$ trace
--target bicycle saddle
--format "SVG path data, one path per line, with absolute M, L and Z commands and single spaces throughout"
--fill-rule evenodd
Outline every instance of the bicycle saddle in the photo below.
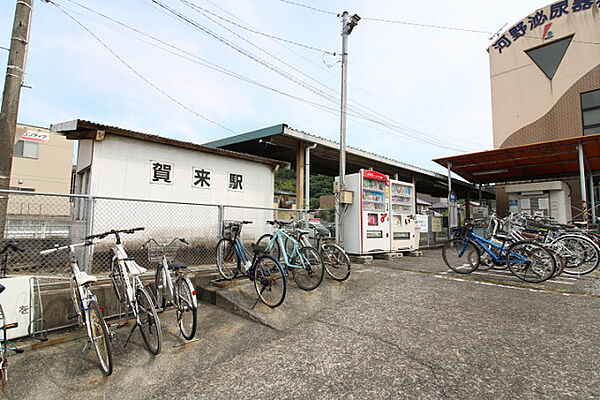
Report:
M 502 234 L 495 234 L 494 237 L 499 240 L 503 242 L 509 241 L 513 239 L 508 235 Z
M 0 293 L 1 293 L 5 290 L 5 286 L 1 284 L 0 285 Z
M 79 285 L 83 285 L 97 281 L 97 277 L 92 275 L 88 275 L 87 273 L 83 271 L 79 271 L 76 277 L 76 280 Z
M 133 276 L 138 275 L 144 274 L 147 270 L 147 269 L 142 267 L 133 260 L 125 260 L 125 263 L 129 271 L 129 274 Z
M 187 266 L 185 263 L 178 261 L 175 260 L 169 263 L 169 268 L 174 270 L 187 268 Z

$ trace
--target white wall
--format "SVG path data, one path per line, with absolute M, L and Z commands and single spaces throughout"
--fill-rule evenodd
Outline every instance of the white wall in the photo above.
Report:
M 90 195 L 100 196 L 219 205 L 231 205 L 257 207 L 272 207 L 274 175 L 271 165 L 166 145 L 106 134 L 106 140 L 94 142 L 93 152 Z M 208 237 L 213 238 L 219 233 L 217 207 L 190 206 L 104 200 L 97 200 L 94 211 L 94 233 L 112 229 L 121 229 L 142 226 L 146 227 L 145 236 L 184 236 L 194 238 Z M 152 173 L 152 160 L 174 164 L 170 183 L 151 183 Z M 192 166 L 211 171 L 210 188 L 193 187 L 193 177 Z M 229 190 L 229 172 L 243 175 L 242 191 Z M 245 211 L 228 218 L 244 219 Z
M 111 135 L 107 135 L 106 140 L 95 143 L 94 151 L 90 194 L 104 196 L 135 198 L 227 205 L 241 205 L 267 207 L 272 207 L 274 174 L 271 167 L 265 164 L 186 149 Z M 151 160 L 173 164 L 172 184 L 150 183 L 152 170 Z M 204 168 L 211 171 L 210 188 L 193 187 L 193 178 L 192 167 Z M 243 175 L 243 191 L 234 191 L 228 190 L 230 172 Z

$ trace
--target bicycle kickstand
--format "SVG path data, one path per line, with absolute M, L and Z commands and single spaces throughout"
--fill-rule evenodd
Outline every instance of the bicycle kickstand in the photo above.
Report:
M 128 343 L 136 328 L 137 328 L 139 324 L 136 320 L 136 322 L 130 332 L 127 338 L 123 347 L 126 347 Z

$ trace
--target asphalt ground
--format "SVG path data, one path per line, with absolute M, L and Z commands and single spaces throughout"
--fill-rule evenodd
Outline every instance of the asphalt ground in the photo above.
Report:
M 287 299 L 279 309 L 271 310 L 259 304 L 252 311 L 263 315 L 261 323 L 203 302 L 199 311 L 199 331 L 194 341 L 188 343 L 179 335 L 173 311 L 161 314 L 164 332 L 163 352 L 155 358 L 146 351 L 138 332 L 127 347 L 122 347 L 130 328 L 117 329 L 113 343 L 115 366 L 114 374 L 107 378 L 102 375 L 92 350 L 82 354 L 83 339 L 13 355 L 9 360 L 9 380 L 5 397 L 19 399 L 190 398 L 245 399 L 334 398 L 495 399 L 600 399 L 600 321 L 597 272 L 567 284 L 549 282 L 531 287 L 505 274 L 460 276 L 446 271 L 439 250 L 430 250 L 421 257 L 407 257 L 365 265 L 356 265 L 348 281 L 339 283 L 326 278 L 320 288 L 307 294 L 290 282 Z M 242 307 L 248 307 L 253 287 L 244 283 L 233 288 L 222 290 Z

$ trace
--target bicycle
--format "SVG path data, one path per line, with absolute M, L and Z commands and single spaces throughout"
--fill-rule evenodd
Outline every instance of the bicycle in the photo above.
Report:
M 339 281 L 345 281 L 350 276 L 351 268 L 350 259 L 345 251 L 335 240 L 330 234 L 329 230 L 319 223 L 309 222 L 308 225 L 314 232 L 314 243 L 311 242 L 307 236 L 311 231 L 302 229 L 303 221 L 299 221 L 291 225 L 292 231 L 288 233 L 303 246 L 311 246 L 318 250 L 324 263 L 325 270 L 332 279 Z M 292 241 L 285 238 L 285 248 L 288 253 L 293 252 L 293 245 Z
M 7 243 L 4 247 L 2 251 L 0 251 L 0 255 L 4 255 L 3 259 L 2 266 L 0 269 L 0 277 L 5 279 L 8 272 L 8 262 L 9 254 L 8 250 L 11 250 L 13 252 L 20 252 L 20 253 L 24 252 L 24 249 L 17 245 L 13 243 Z
M 272 256 L 264 253 L 264 248 L 252 243 L 253 257 L 251 258 L 240 239 L 241 230 L 243 225 L 253 223 L 250 221 L 230 221 L 224 228 L 224 235 L 217 244 L 216 251 L 217 266 L 220 274 L 224 279 L 231 280 L 241 273 L 245 275 L 254 282 L 255 289 L 260 300 L 269 307 L 274 308 L 282 304 L 285 298 L 287 287 L 287 280 L 286 275 L 279 261 Z
M 264 234 L 258 239 L 256 244 L 265 248 L 265 252 L 269 253 L 272 252 L 277 260 L 282 256 L 283 262 L 287 270 L 291 272 L 295 282 L 302 289 L 308 291 L 316 289 L 323 280 L 324 272 L 324 263 L 322 258 L 318 251 L 312 246 L 300 246 L 300 243 L 290 235 L 285 232 L 281 227 L 290 225 L 294 222 L 287 221 L 271 220 L 266 222 L 279 227 L 274 234 Z M 292 251 L 288 254 L 284 241 L 286 239 L 290 240 L 293 245 Z
M 168 299 L 176 309 L 177 321 L 178 325 L 183 336 L 186 340 L 190 340 L 195 336 L 197 325 L 197 313 L 198 305 L 196 297 L 197 293 L 191 281 L 185 274 L 186 264 L 175 260 L 175 257 L 178 247 L 173 245 L 177 240 L 189 246 L 189 242 L 183 238 L 175 238 L 168 244 L 164 243 L 160 244 L 153 238 L 149 238 L 141 248 L 147 248 L 149 261 L 153 263 L 158 263 L 155 279 L 156 289 L 156 305 L 163 312 Z M 175 282 L 171 277 L 171 269 L 175 274 Z M 157 246 L 150 246 L 152 242 Z
M 469 274 L 478 268 L 480 261 L 480 249 L 473 243 L 475 242 L 496 262 L 500 263 L 505 262 L 512 274 L 524 281 L 536 283 L 542 282 L 553 276 L 556 267 L 555 259 L 549 250 L 537 243 L 525 240 L 512 242 L 506 249 L 505 244 L 513 239 L 509 236 L 496 233 L 495 238 L 501 241 L 501 245 L 474 234 L 470 225 L 452 228 L 451 232 L 457 236 L 446 243 L 442 250 L 442 257 L 447 266 L 454 271 L 461 274 Z
M 2 337 L 0 340 L 0 379 L 3 393 L 5 393 L 5 388 L 8 381 L 8 352 L 13 351 L 16 353 L 23 353 L 23 349 L 20 349 L 7 338 L 7 329 L 18 328 L 18 322 L 11 323 L 7 323 L 4 311 L 1 304 L 0 306 L 0 328 L 2 331 Z M 6 289 L 4 285 L 0 284 L 0 294 Z
M 74 313 L 67 315 L 67 321 L 77 318 L 79 327 L 85 327 L 88 337 L 88 341 L 84 347 L 83 352 L 87 350 L 91 343 L 94 347 L 103 373 L 107 376 L 111 375 L 113 368 L 112 348 L 111 343 L 112 335 L 103 317 L 103 311 L 98 304 L 97 297 L 91 292 L 90 285 L 98 280 L 97 278 L 79 269 L 78 262 L 75 253 L 75 247 L 89 246 L 94 243 L 89 238 L 84 242 L 40 251 L 41 256 L 63 250 L 69 250 L 70 258 L 68 262 L 71 271 L 70 282 L 70 291 L 74 309 Z
M 102 239 L 110 235 L 115 235 L 115 243 L 112 247 L 113 255 L 110 268 L 110 278 L 117 298 L 120 303 L 126 305 L 126 317 L 130 309 L 136 321 L 125 342 L 126 347 L 136 328 L 140 328 L 141 336 L 149 351 L 155 355 L 160 353 L 162 345 L 162 330 L 155 306 L 150 295 L 139 277 L 147 271 L 133 260 L 128 257 L 120 238 L 120 233 L 132 234 L 145 228 L 137 228 L 121 230 L 112 230 L 86 237 L 86 241 L 96 238 Z

